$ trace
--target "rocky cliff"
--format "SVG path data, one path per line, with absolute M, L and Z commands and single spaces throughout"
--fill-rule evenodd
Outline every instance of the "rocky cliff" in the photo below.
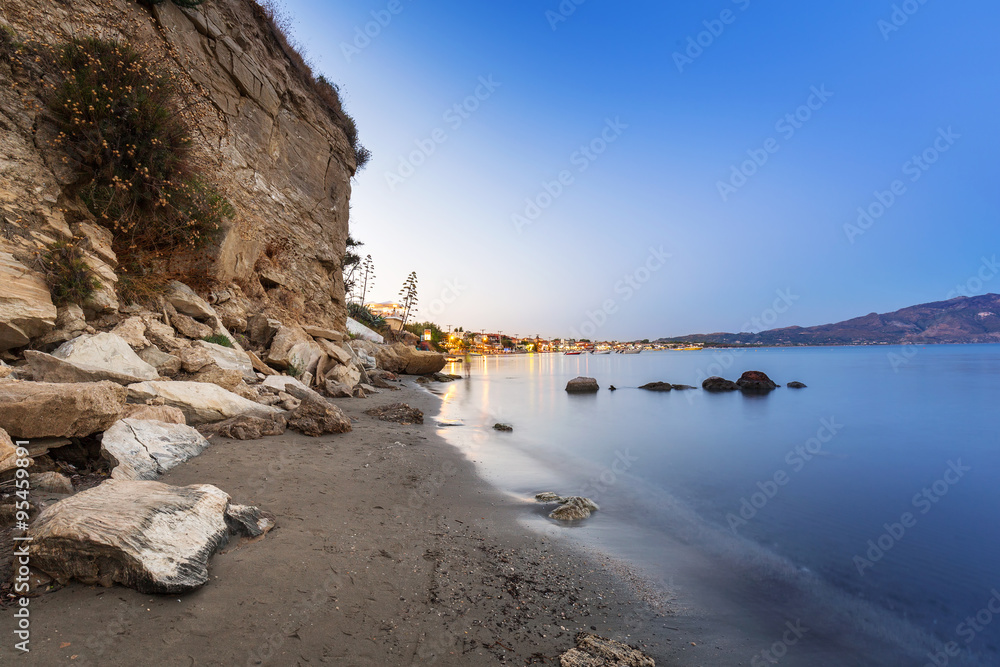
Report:
M 46 87 L 53 88 L 52 76 L 40 75 L 7 54 L 18 44 L 56 45 L 84 35 L 137 44 L 164 64 L 184 85 L 186 104 L 198 120 L 193 128 L 191 150 L 206 167 L 210 179 L 232 205 L 220 235 L 206 251 L 208 270 L 188 281 L 212 300 L 228 326 L 239 330 L 249 315 L 265 310 L 343 330 L 346 316 L 341 266 L 348 230 L 350 180 L 357 168 L 352 122 L 348 128 L 311 80 L 267 15 L 253 0 L 209 0 L 195 8 L 181 8 L 169 0 L 154 5 L 128 0 L 0 0 L 0 22 L 6 51 L 0 54 L 0 309 L 10 310 L 0 349 L 16 347 L 45 331 L 46 319 L 54 321 L 57 312 L 44 296 L 44 282 L 35 272 L 38 255 L 59 240 L 77 240 L 86 251 L 85 259 L 103 286 L 84 308 L 94 315 L 119 309 L 114 286 L 122 275 L 109 233 L 82 203 L 76 187 L 80 180 L 58 145 L 58 127 L 45 103 Z M 188 267 L 180 264 L 169 268 L 183 281 Z

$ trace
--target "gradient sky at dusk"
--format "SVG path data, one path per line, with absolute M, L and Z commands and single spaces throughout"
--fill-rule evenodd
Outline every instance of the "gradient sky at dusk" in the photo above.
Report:
M 351 228 L 377 266 L 374 301 L 393 299 L 410 270 L 420 277 L 420 320 L 516 334 L 628 339 L 739 330 L 782 298 L 789 306 L 770 326 L 819 324 L 945 298 L 960 285 L 974 293 L 1000 292 L 1000 274 L 981 283 L 983 260 L 1000 253 L 997 110 L 1000 94 L 999 6 L 984 0 L 883 2 L 810 3 L 745 0 L 679 3 L 587 1 L 561 16 L 558 2 L 469 3 L 410 0 L 286 0 L 294 31 L 315 69 L 340 85 L 345 102 L 374 158 L 353 182 Z M 859 206 L 883 215 L 858 225 Z M 744 180 L 732 177 L 733 168 L 752 158 Z M 534 213 L 526 199 L 547 206 Z M 357 38 L 367 25 L 374 38 Z

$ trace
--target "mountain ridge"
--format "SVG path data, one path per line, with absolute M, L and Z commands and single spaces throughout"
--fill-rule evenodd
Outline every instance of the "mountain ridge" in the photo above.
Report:
M 929 343 L 1000 343 L 1000 295 L 990 293 L 971 297 L 961 296 L 946 300 L 915 305 L 887 313 L 872 313 L 839 322 L 806 327 L 791 326 L 756 332 L 692 334 L 678 337 L 662 338 L 657 342 L 692 342 L 740 345 L 843 345 Z

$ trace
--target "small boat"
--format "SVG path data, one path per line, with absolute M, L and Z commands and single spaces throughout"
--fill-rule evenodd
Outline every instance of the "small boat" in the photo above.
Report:
M 582 354 L 582 351 L 566 351 L 564 354 L 567 356 L 573 356 Z
M 640 348 L 630 348 L 632 349 L 627 349 L 623 350 L 624 355 L 625 354 L 638 354 L 643 350 Z
M 597 350 L 592 352 L 593 355 L 606 355 L 611 353 L 611 352 L 610 348 L 606 350 Z

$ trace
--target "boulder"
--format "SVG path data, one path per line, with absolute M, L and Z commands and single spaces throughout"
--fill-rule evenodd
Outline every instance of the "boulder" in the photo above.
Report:
M 278 374 L 276 371 L 265 364 L 254 352 L 248 350 L 246 353 L 251 362 L 253 369 L 258 373 L 260 373 L 266 376 Z
M 123 419 L 149 420 L 158 421 L 170 424 L 186 424 L 186 420 L 183 412 L 179 408 L 163 405 L 143 405 L 129 404 L 126 408 Z
M 803 383 L 798 381 L 794 381 L 787 383 L 786 387 L 799 389 L 808 387 Z
M 194 374 L 190 376 L 189 380 L 194 382 L 211 383 L 219 386 L 227 391 L 236 393 L 237 388 L 244 384 L 242 375 L 238 370 L 228 369 L 223 369 L 214 363 L 204 367 Z
M 3 288 L 0 292 L 0 351 L 27 345 L 31 339 L 40 336 L 53 329 L 57 315 L 57 310 L 51 299 L 50 293 L 43 276 L 30 270 L 19 262 L 8 251 L 8 246 L 0 244 L 0 284 Z
M 278 409 L 251 401 L 211 383 L 168 381 L 154 381 L 133 384 L 128 386 L 128 394 L 132 400 L 141 401 L 152 399 L 162 399 L 166 405 L 178 408 L 183 412 L 188 424 L 194 425 L 215 422 L 245 414 L 266 417 L 279 412 Z
M 327 355 L 334 359 L 340 364 L 347 364 L 352 361 L 353 355 L 342 346 L 324 339 L 319 339 L 316 342 L 323 350 Z
M 492 426 L 494 430 L 505 432 L 511 432 L 515 429 L 509 424 L 503 423 L 496 423 Z
M 211 306 L 188 286 L 178 281 L 173 281 L 168 284 L 164 295 L 168 303 L 178 312 L 200 320 L 217 320 L 217 314 Z
M 713 376 L 704 380 L 702 384 L 702 388 L 707 391 L 714 392 L 719 392 L 734 391 L 739 389 L 739 386 L 734 382 L 730 381 L 718 376 Z
M 281 326 L 275 335 L 265 359 L 266 363 L 281 369 L 288 369 L 294 367 L 300 373 L 312 372 L 315 368 L 318 361 L 324 353 L 321 347 L 299 327 L 294 326 Z
M 352 397 L 352 388 L 342 383 L 327 379 L 324 382 L 324 390 L 327 396 L 331 398 L 348 398 Z
M 145 336 L 146 326 L 145 322 L 139 316 L 133 316 L 128 318 L 112 329 L 111 333 L 117 336 L 123 340 L 134 349 L 140 350 L 149 346 L 150 342 Z
M 559 507 L 549 513 L 549 517 L 553 519 L 570 521 L 588 518 L 592 512 L 599 510 L 598 505 L 590 499 L 577 496 L 564 497 L 551 492 L 544 492 L 535 495 L 536 501 L 544 503 L 558 503 Z
M 352 364 L 346 365 L 336 365 L 327 372 L 325 379 L 329 380 L 333 382 L 346 385 L 352 388 L 361 381 L 361 370 Z
M 673 384 L 672 387 L 675 390 L 685 390 L 696 389 L 696 387 L 690 385 L 680 384 Z
M 25 356 L 29 363 L 35 380 L 46 382 L 86 382 L 109 380 L 124 384 L 159 378 L 156 368 L 142 360 L 125 340 L 112 333 L 100 333 L 93 335 L 85 334 L 63 344 L 50 355 L 39 352 L 26 351 Z
M 178 351 L 176 355 L 180 358 L 183 370 L 189 373 L 194 373 L 209 365 L 214 364 L 214 359 L 205 348 L 192 346 Z
M 303 399 L 308 399 L 320 401 L 325 401 L 325 398 L 317 392 L 311 389 L 298 379 L 285 375 L 274 375 L 266 378 L 262 385 L 276 390 L 280 392 L 284 392 L 296 398 Z
M 102 456 L 114 465 L 111 475 L 112 479 L 136 480 L 141 479 L 150 480 L 155 479 L 171 468 L 201 453 L 210 444 L 197 430 L 182 424 L 127 418 L 114 423 L 103 435 L 101 445 Z
M 340 342 L 346 338 L 346 334 L 329 329 L 313 326 L 303 325 L 303 329 L 305 333 L 315 338 L 325 339 L 329 341 Z
M 113 479 L 51 505 L 40 514 L 29 530 L 31 565 L 62 583 L 75 579 L 89 585 L 109 586 L 116 583 L 147 593 L 182 593 L 196 589 L 208 581 L 207 563 L 210 556 L 227 543 L 231 530 L 250 535 L 266 533 L 274 524 L 273 518 L 254 508 L 230 504 L 229 495 L 212 485 L 171 486 L 158 482 Z
M 670 391 L 674 388 L 670 383 L 657 381 L 658 382 L 651 382 L 641 386 L 638 388 L 640 389 L 658 392 Z
M 59 307 L 54 330 L 50 331 L 35 341 L 37 347 L 61 344 L 77 337 L 82 333 L 96 333 L 94 329 L 87 324 L 83 310 L 78 304 L 68 304 Z
M 17 467 L 16 463 L 18 458 L 17 453 L 17 447 L 8 434 L 4 429 L 0 428 L 0 474 Z
M 599 389 L 596 379 L 588 377 L 578 377 L 569 381 L 566 386 L 565 391 L 572 393 L 588 393 L 597 392 Z
M 249 319 L 247 325 L 247 335 L 253 343 L 264 348 L 269 347 L 272 342 L 275 335 L 282 325 L 280 321 L 258 313 Z
M 1 360 L 0 361 L 0 380 L 8 377 L 16 371 L 11 367 Z
M 443 369 L 446 363 L 444 355 L 435 352 L 418 350 L 403 343 L 397 343 L 380 348 L 376 354 L 376 360 L 379 368 L 395 373 L 403 373 L 413 375 L 425 375 L 437 372 Z
M 163 352 L 157 347 L 152 345 L 138 352 L 138 356 L 144 361 L 154 367 L 160 376 L 171 376 L 181 371 L 182 363 L 180 357 Z
M 655 660 L 651 657 L 635 648 L 620 642 L 601 637 L 588 632 L 582 632 L 575 635 L 576 646 L 560 655 L 559 660 L 560 667 L 655 667 Z
M 30 475 L 30 487 L 33 492 L 50 493 L 57 494 L 70 495 L 75 492 L 72 482 L 69 477 L 57 472 L 51 471 L 47 472 L 35 473 Z
M 279 414 L 269 418 L 265 418 L 244 415 L 227 420 L 213 426 L 212 430 L 215 435 L 231 439 L 244 440 L 256 439 L 267 436 L 281 435 L 285 432 L 287 424 L 285 417 Z
M 418 409 L 412 407 L 404 403 L 394 403 L 369 409 L 365 411 L 366 415 L 372 416 L 384 421 L 394 422 L 402 424 L 422 424 L 424 420 L 424 414 Z
M 124 414 L 128 391 L 120 385 L 109 381 L 89 383 L 66 383 L 14 382 L 0 383 L 0 427 L 13 437 L 23 439 L 53 437 L 82 437 L 106 430 Z
M 196 341 L 193 347 L 205 349 L 219 368 L 226 370 L 234 370 L 239 372 L 245 381 L 256 382 L 257 380 L 252 361 L 247 353 L 237 349 L 205 341 Z
M 315 437 L 321 435 L 333 433 L 345 433 L 352 430 L 351 422 L 341 409 L 324 399 L 318 401 L 311 398 L 301 400 L 300 406 L 290 413 L 287 418 L 288 427 L 296 430 L 306 435 Z
M 189 347 L 190 343 L 183 339 L 178 339 L 175 335 L 175 330 L 169 325 L 152 318 L 144 319 L 146 326 L 146 336 L 149 341 L 164 351 L 175 355 L 179 350 Z
M 766 393 L 778 387 L 766 374 L 760 371 L 748 371 L 743 373 L 736 383 L 742 391 L 750 393 Z
M 176 331 L 188 338 L 195 339 L 199 339 L 213 335 L 213 328 L 196 320 L 189 316 L 179 312 L 170 317 L 170 322 Z

